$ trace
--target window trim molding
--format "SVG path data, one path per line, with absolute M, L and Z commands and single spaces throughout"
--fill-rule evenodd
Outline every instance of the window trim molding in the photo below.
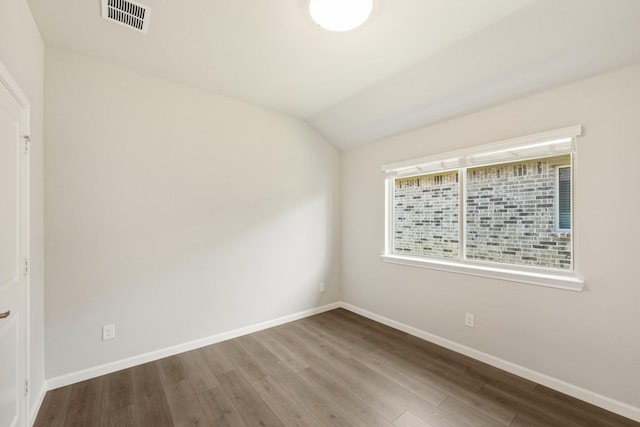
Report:
M 582 125 L 575 125 L 559 129 L 477 146 L 466 149 L 382 165 L 381 170 L 386 174 L 385 183 L 385 212 L 384 253 L 380 256 L 384 262 L 502 280 L 581 292 L 586 284 L 578 276 L 575 231 L 575 211 L 572 207 L 572 228 L 571 232 L 572 246 L 572 269 L 565 272 L 561 270 L 547 268 L 486 262 L 480 263 L 465 259 L 466 245 L 461 244 L 460 259 L 452 260 L 398 254 L 393 252 L 393 201 L 394 179 L 430 173 L 421 170 L 416 166 L 443 162 L 442 169 L 433 171 L 433 173 L 455 170 L 466 171 L 465 160 L 491 151 L 506 151 L 529 145 L 571 139 L 573 143 L 576 137 L 582 135 Z M 571 172 L 572 176 L 571 188 L 572 206 L 575 206 L 574 180 L 576 163 L 575 147 L 572 145 L 572 158 Z M 446 168 L 445 159 L 463 159 L 462 163 L 455 167 Z M 461 213 L 461 221 L 460 232 L 465 232 L 464 223 L 466 219 L 464 206 L 460 203 Z M 466 186 L 462 184 L 460 197 L 466 197 Z M 531 158 L 541 157 L 537 155 Z
M 512 149 L 519 149 L 526 146 L 572 139 L 582 135 L 582 125 L 574 125 L 568 127 L 529 135 L 476 146 L 469 148 L 442 153 L 403 161 L 385 164 L 381 165 L 381 171 L 386 174 L 400 177 L 425 174 L 432 171 L 419 170 L 419 166 L 437 163 L 443 166 L 432 172 L 444 172 L 465 167 L 473 167 L 485 164 L 497 164 L 501 161 L 492 161 L 487 163 L 473 162 L 473 157 L 482 156 L 490 152 L 508 151 Z M 462 159 L 464 164 L 457 163 L 447 168 L 447 161 Z M 522 160 L 544 156 L 540 152 L 528 157 L 521 157 Z M 502 163 L 512 162 L 519 159 L 512 158 Z M 556 153 L 559 154 L 568 154 L 569 152 Z
M 433 258 L 416 257 L 394 254 L 382 254 L 381 258 L 383 262 L 430 269 L 474 276 L 508 281 L 580 292 L 584 290 L 585 282 L 572 274 L 560 274 L 561 272 L 554 270 L 549 271 L 540 267 L 540 272 L 533 271 L 523 268 L 511 269 L 502 264 L 498 267 L 495 263 L 487 263 L 487 265 L 478 265 L 471 263 L 463 263 L 459 261 L 440 260 Z

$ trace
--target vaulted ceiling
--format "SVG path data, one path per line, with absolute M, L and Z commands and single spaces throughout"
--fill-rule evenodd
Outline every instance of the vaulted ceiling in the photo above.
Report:
M 143 34 L 101 18 L 100 0 L 29 0 L 30 7 L 46 43 L 295 116 L 305 120 L 339 148 L 345 149 L 484 108 L 565 83 L 640 61 L 640 0 L 374 0 L 374 10 L 368 22 L 352 32 L 330 33 L 316 26 L 309 17 L 307 0 L 197 0 L 181 1 L 137 0 L 152 9 L 148 33 Z

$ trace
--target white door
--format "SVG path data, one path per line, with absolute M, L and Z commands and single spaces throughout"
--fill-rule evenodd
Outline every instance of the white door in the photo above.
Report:
M 26 285 L 27 278 L 25 269 L 27 224 L 26 219 L 26 173 L 27 163 L 25 135 L 25 111 L 5 85 L 7 84 L 0 74 L 0 427 L 26 426 L 26 405 L 24 381 L 26 377 L 26 317 L 25 313 Z

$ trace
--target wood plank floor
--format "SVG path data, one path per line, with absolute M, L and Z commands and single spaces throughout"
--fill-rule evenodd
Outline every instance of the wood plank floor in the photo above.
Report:
M 518 427 L 541 426 L 573 427 L 578 426 L 640 426 L 635 422 L 362 317 L 345 310 L 338 309 L 318 315 L 48 392 L 38 416 L 35 426 L 303 426 L 426 427 L 507 426 Z

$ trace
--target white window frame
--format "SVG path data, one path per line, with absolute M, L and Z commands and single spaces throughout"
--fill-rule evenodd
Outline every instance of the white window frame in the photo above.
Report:
M 478 146 L 468 149 L 383 165 L 381 169 L 386 174 L 385 185 L 385 248 L 381 258 L 385 262 L 516 282 L 576 291 L 583 291 L 585 282 L 578 277 L 576 249 L 576 234 L 574 200 L 576 157 L 575 139 L 582 134 L 582 125 L 576 125 L 564 128 Z M 490 262 L 480 262 L 466 259 L 466 208 L 462 201 L 466 200 L 466 187 L 461 176 L 460 198 L 460 259 L 450 260 L 393 253 L 393 237 L 394 182 L 396 178 L 415 176 L 457 170 L 466 175 L 466 168 L 553 156 L 571 153 L 572 159 L 571 170 L 572 176 L 571 187 L 572 225 L 571 236 L 572 242 L 572 268 L 566 271 L 557 269 Z

